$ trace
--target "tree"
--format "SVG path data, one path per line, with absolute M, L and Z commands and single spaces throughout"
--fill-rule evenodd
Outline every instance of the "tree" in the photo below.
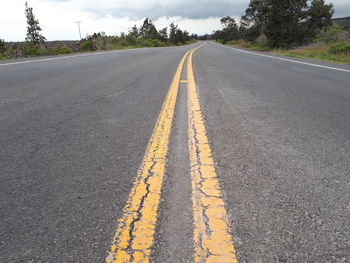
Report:
M 174 44 L 178 44 L 177 34 L 178 26 L 173 23 L 171 23 L 170 26 L 169 41 L 170 43 Z
M 28 4 L 26 1 L 25 6 L 25 13 L 27 21 L 27 29 L 26 40 L 34 45 L 41 44 L 39 43 L 43 43 L 47 40 L 46 39 L 41 33 L 42 29 L 39 24 L 39 20 L 35 18 L 34 14 L 33 13 L 33 8 L 28 6 Z
M 223 29 L 220 33 L 219 31 L 219 36 L 223 43 L 225 43 L 232 40 L 237 40 L 239 36 L 238 35 L 238 27 L 236 22 L 235 19 L 230 17 L 231 16 L 227 16 L 223 18 L 220 21 L 223 27 Z
M 332 18 L 334 11 L 333 4 L 325 4 L 325 0 L 312 0 L 309 10 L 307 11 L 308 29 L 309 37 L 313 38 L 323 30 L 326 31 L 332 24 Z
M 0 39 L 0 54 L 1 54 L 5 53 L 6 49 L 5 42 L 3 39 Z
M 190 36 L 190 39 L 194 40 L 198 40 L 198 35 L 197 34 L 193 34 L 193 32 Z
M 176 45 L 181 44 L 187 43 L 185 42 L 191 39 L 189 39 L 189 34 L 186 30 L 184 31 L 181 30 L 178 26 L 173 23 L 170 24 L 169 42 Z
M 177 44 L 181 43 L 185 43 L 184 35 L 182 30 L 178 28 L 176 31 L 175 38 L 176 36 L 176 40 L 175 43 Z
M 159 30 L 158 34 L 159 38 L 160 41 L 167 42 L 168 40 L 168 28 L 166 27 L 164 28 L 160 30 Z
M 128 36 L 135 39 L 139 37 L 140 33 L 140 32 L 137 26 L 135 24 L 129 31 Z
M 268 4 L 267 21 L 265 33 L 269 40 L 272 46 L 279 47 L 284 46 L 288 46 L 302 42 L 304 37 L 305 27 L 305 22 L 307 9 L 308 5 L 307 0 L 289 0 L 285 1 L 277 0 L 267 0 Z
M 249 6 L 246 10 L 244 15 L 241 17 L 240 30 L 239 28 L 240 35 L 244 38 L 248 40 L 254 40 L 261 35 L 264 34 L 265 28 L 266 30 L 268 8 L 268 1 L 264 0 L 250 0 Z
M 185 43 L 189 41 L 190 41 L 190 35 L 188 31 L 186 30 L 184 31 L 183 32 L 183 40 L 184 42 L 182 43 Z
M 137 39 L 139 38 L 140 34 L 139 28 L 135 25 L 133 27 L 129 29 L 129 31 L 127 35 L 125 35 L 125 38 L 128 43 L 132 45 L 136 45 L 137 43 Z
M 251 41 L 255 41 L 259 36 L 266 35 L 268 39 L 269 44 L 274 47 L 279 47 L 300 44 L 310 41 L 312 39 L 323 30 L 330 26 L 332 23 L 331 19 L 334 11 L 332 4 L 325 4 L 324 0 L 251 0 L 249 6 L 241 19 L 241 25 L 239 29 L 239 34 L 245 39 Z
M 213 37 L 218 41 L 222 41 L 220 42 L 225 43 L 232 40 L 236 40 L 240 37 L 239 36 L 238 26 L 234 18 L 229 17 L 231 16 L 226 16 L 220 20 L 222 27 L 223 27 L 222 30 L 218 30 L 213 33 Z
M 140 37 L 146 39 L 158 39 L 158 32 L 156 28 L 153 24 L 152 21 L 147 18 L 144 21 L 144 22 L 140 29 Z
M 227 16 L 223 18 L 220 21 L 224 28 L 233 28 L 237 27 L 237 25 L 234 18 L 229 17 L 231 16 Z
M 221 41 L 221 37 L 222 31 L 220 30 L 215 30 L 217 31 L 213 31 L 212 36 L 212 38 L 219 42 Z M 208 40 L 210 37 L 207 35 L 203 35 L 205 36 L 201 36 L 200 39 L 203 40 Z

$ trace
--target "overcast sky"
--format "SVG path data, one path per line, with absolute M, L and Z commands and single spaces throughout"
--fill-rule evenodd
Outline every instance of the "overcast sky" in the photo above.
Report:
M 28 0 L 29 6 L 33 7 L 36 18 L 38 18 L 43 29 L 43 35 L 49 40 L 73 40 L 79 38 L 78 29 L 76 21 L 81 21 L 81 27 L 82 35 L 103 31 L 111 35 L 115 35 L 126 31 L 135 24 L 140 25 L 145 17 L 151 18 L 157 27 L 160 28 L 167 26 L 172 22 L 174 22 L 191 33 L 195 33 L 199 34 L 210 33 L 220 27 L 219 19 L 224 16 L 229 15 L 238 19 L 243 14 L 248 5 L 249 0 L 134 0 Z M 6 41 L 20 41 L 24 40 L 26 32 L 26 22 L 24 14 L 24 0 L 1 0 L 0 19 L 0 38 Z M 335 6 L 335 17 L 350 16 L 350 0 L 335 0 L 326 2 L 333 2 Z

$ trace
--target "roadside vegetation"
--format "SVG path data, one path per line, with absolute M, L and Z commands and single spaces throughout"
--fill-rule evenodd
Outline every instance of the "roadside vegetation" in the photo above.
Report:
M 270 53 L 300 58 L 309 58 L 324 61 L 341 63 L 346 64 L 350 64 L 350 40 L 348 36 L 348 32 L 342 29 L 336 23 L 332 27 L 318 35 L 312 42 L 302 46 L 297 46 L 289 48 L 272 48 L 267 45 L 268 41 L 264 35 L 255 41 L 238 40 L 228 41 L 226 44 L 241 48 L 245 48 L 260 51 L 270 52 Z
M 333 19 L 333 23 L 336 24 L 340 25 L 340 26 L 346 30 L 350 30 L 350 15 L 349 17 L 335 18 Z
M 182 30 L 172 22 L 169 27 L 158 30 L 149 18 L 146 18 L 141 26 L 134 25 L 127 33 L 122 33 L 118 36 L 108 36 L 103 32 L 95 33 L 86 37 L 79 41 L 61 41 L 70 45 L 56 45 L 57 41 L 50 43 L 41 33 L 42 29 L 33 12 L 33 8 L 29 7 L 26 1 L 25 6 L 25 14 L 27 21 L 27 32 L 25 42 L 15 43 L 7 42 L 0 38 L 0 59 L 7 59 L 19 57 L 29 57 L 53 55 L 67 54 L 79 52 L 126 49 L 148 47 L 162 47 L 178 45 L 183 45 L 196 42 L 198 36 L 194 34 L 189 34 L 186 30 Z
M 130 29 L 128 33 L 121 33 L 120 36 L 108 36 L 102 32 L 89 35 L 81 41 L 80 45 L 81 51 L 90 51 L 114 49 L 123 49 L 147 47 L 162 47 L 188 44 L 196 41 L 197 35 L 190 35 L 186 30 L 182 31 L 178 26 L 173 23 L 170 24 L 169 31 L 167 27 L 158 31 L 152 21 L 147 18 L 144 21 L 142 26 L 138 27 L 135 25 Z
M 324 0 L 303 0 L 291 1 L 269 0 L 251 0 L 248 8 L 238 24 L 232 17 L 225 17 L 221 19 L 222 29 L 213 32 L 211 38 L 221 43 L 231 45 L 238 47 L 268 52 L 295 57 L 316 59 L 320 60 L 350 64 L 350 18 L 344 18 L 332 20 L 334 11 L 333 4 L 326 4 Z

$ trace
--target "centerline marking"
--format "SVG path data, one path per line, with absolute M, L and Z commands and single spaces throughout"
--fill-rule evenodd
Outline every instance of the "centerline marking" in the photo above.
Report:
M 106 263 L 149 263 L 151 255 L 157 220 L 158 209 L 167 159 L 169 141 L 178 92 L 181 83 L 186 83 L 188 90 L 188 110 L 189 161 L 191 173 L 194 228 L 194 263 L 237 263 L 234 246 L 227 214 L 221 192 L 208 140 L 202 115 L 194 77 L 192 58 L 194 52 L 203 45 L 188 51 L 183 57 L 178 67 L 164 102 L 151 138 L 128 199 L 123 211 L 123 215 L 118 221 L 118 226 L 110 250 L 106 259 Z M 181 75 L 187 58 L 187 72 L 188 80 L 181 80 Z
M 188 130 L 189 140 L 189 150 L 192 185 L 193 207 L 194 229 L 194 263 L 237 263 L 236 255 L 227 214 L 221 192 L 217 172 L 216 174 L 215 166 L 211 151 L 201 110 L 199 98 L 197 93 L 193 70 L 192 56 L 196 49 L 190 52 L 187 63 L 187 75 L 189 80 L 188 87 L 188 120 L 189 126 Z
M 165 172 L 166 160 L 170 135 L 180 81 L 184 63 L 190 51 L 188 51 L 183 57 L 178 67 L 164 102 L 162 108 L 142 162 L 135 180 L 127 202 L 123 210 L 123 215 L 118 221 L 118 227 L 116 232 L 108 255 L 106 259 L 106 263 L 127 263 L 131 262 L 148 263 L 151 253 L 151 249 L 153 244 L 157 218 L 157 213 L 160 199 L 162 184 Z

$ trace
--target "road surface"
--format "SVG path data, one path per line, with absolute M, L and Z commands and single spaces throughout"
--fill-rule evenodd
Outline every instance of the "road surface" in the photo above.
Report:
M 254 262 L 350 262 L 350 66 L 274 56 L 222 46 L 212 42 L 179 47 L 151 48 L 56 57 L 2 61 L 0 66 L 0 262 Z

